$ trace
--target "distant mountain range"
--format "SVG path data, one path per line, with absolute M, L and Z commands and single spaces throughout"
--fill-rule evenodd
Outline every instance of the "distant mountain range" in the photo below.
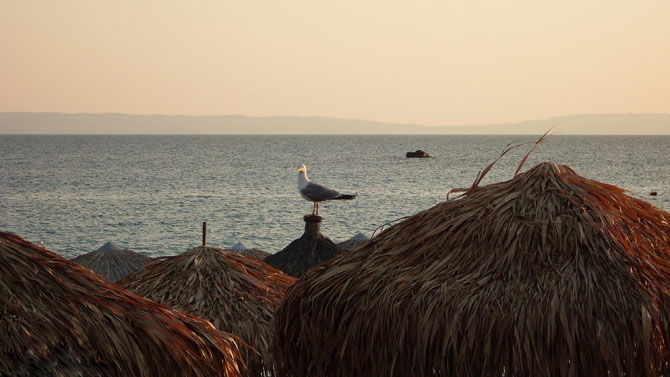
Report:
M 510 134 L 541 134 L 553 127 L 553 132 L 559 134 L 573 134 L 670 135 L 670 114 L 587 114 L 556 117 L 543 120 L 534 120 L 514 123 L 462 126 L 425 126 L 417 124 L 398 124 L 352 119 L 288 116 L 254 117 L 239 115 L 200 116 L 164 115 L 134 115 L 113 113 L 97 114 L 80 113 L 76 114 L 53 113 L 6 112 L 0 114 L 0 134 L 453 134 L 491 135 Z

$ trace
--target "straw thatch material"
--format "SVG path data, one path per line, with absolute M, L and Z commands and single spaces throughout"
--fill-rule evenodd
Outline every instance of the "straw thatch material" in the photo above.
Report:
M 267 257 L 271 255 L 271 254 L 265 251 L 257 249 L 253 249 L 251 248 L 249 249 L 226 249 L 227 252 L 234 254 L 252 257 L 260 260 L 264 260 Z
M 131 250 L 121 248 L 108 241 L 105 245 L 94 251 L 84 254 L 70 260 L 92 270 L 104 278 L 108 281 L 113 282 L 137 270 L 141 269 L 153 259 Z
M 200 377 L 239 376 L 238 361 L 242 366 L 236 343 L 230 335 L 218 331 L 207 322 L 130 293 L 114 284 L 109 283 L 87 269 L 11 234 L 0 233 L 0 376 L 54 376 L 119 377 L 134 376 L 151 377 L 196 376 Z
M 150 264 L 144 269 L 128 276 L 117 283 L 134 292 L 156 301 L 211 321 L 217 329 L 234 333 L 260 353 L 260 355 L 248 349 L 244 357 L 251 376 L 258 376 L 265 371 L 272 374 L 272 365 L 269 350 L 273 332 L 272 323 L 274 313 L 284 296 L 286 290 L 295 280 L 255 258 L 237 255 L 213 247 L 197 247 L 183 254 Z
M 337 244 L 343 251 L 350 251 L 355 249 L 361 246 L 367 242 L 370 238 L 363 234 L 364 233 L 359 232 L 348 240 Z
M 506 182 L 474 188 L 461 198 L 436 205 L 393 226 L 356 251 L 345 253 L 311 271 L 291 288 L 276 315 L 276 343 L 272 346 L 280 376 L 518 376 L 670 376 L 670 214 L 632 197 L 619 188 L 584 178 L 567 167 L 544 163 Z
M 305 226 L 305 232 L 299 239 L 295 240 L 282 250 L 265 258 L 265 262 L 291 276 L 298 278 L 302 277 L 309 269 L 333 258 L 342 251 L 335 243 L 328 238 L 323 236 L 320 231 L 320 225 L 322 217 L 315 215 L 304 216 Z

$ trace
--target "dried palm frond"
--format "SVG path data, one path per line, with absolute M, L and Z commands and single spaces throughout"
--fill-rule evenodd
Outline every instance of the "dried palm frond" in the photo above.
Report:
M 334 257 L 342 251 L 336 244 L 320 232 L 320 223 L 323 219 L 319 216 L 313 215 L 308 215 L 304 217 L 305 223 L 305 232 L 300 238 L 293 241 L 287 247 L 273 255 L 266 257 L 265 262 L 291 276 L 298 278 L 302 277 L 309 269 L 322 263 Z
M 119 248 L 109 242 L 97 250 L 84 254 L 70 260 L 92 270 L 104 278 L 108 281 L 113 282 L 137 270 L 141 269 L 153 259 L 131 250 Z
M 478 187 L 458 199 L 441 203 L 385 230 L 360 249 L 339 256 L 311 270 L 289 290 L 276 315 L 273 349 L 279 376 L 458 376 L 462 377 L 487 376 L 670 376 L 670 214 L 629 195 L 622 189 L 579 176 L 570 167 L 544 163 L 505 182 Z
M 273 333 L 272 322 L 274 313 L 284 296 L 286 290 L 295 280 L 256 258 L 238 255 L 212 247 L 197 247 L 182 254 L 149 264 L 146 268 L 130 275 L 117 282 L 121 286 L 133 292 L 161 303 L 208 320 L 219 330 L 230 332 L 238 336 L 257 351 L 247 350 L 244 354 L 248 370 L 244 375 L 257 376 L 273 372 L 269 349 Z
M 239 369 L 243 365 L 235 338 L 231 335 L 216 330 L 210 323 L 136 295 L 108 282 L 85 268 L 11 234 L 0 233 L 0 376 L 62 376 L 121 377 L 132 376 L 155 377 L 191 376 L 195 377 L 240 376 Z

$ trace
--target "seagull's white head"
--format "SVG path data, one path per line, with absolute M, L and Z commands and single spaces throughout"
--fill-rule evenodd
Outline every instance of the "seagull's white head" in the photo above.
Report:
M 302 172 L 306 173 L 307 169 L 305 165 L 303 164 L 298 168 L 298 172 Z

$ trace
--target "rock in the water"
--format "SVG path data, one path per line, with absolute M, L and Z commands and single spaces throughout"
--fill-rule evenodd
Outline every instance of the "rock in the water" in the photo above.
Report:
M 407 152 L 406 155 L 407 158 L 425 158 L 430 157 L 426 152 L 421 150 L 418 150 L 414 152 Z

